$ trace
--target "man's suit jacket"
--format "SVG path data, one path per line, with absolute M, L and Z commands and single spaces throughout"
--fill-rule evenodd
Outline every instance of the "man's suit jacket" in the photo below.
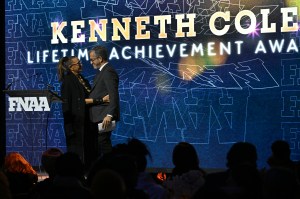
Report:
M 101 122 L 104 118 L 104 117 L 108 115 L 112 115 L 113 116 L 113 120 L 119 121 L 120 117 L 119 96 L 118 85 L 119 87 L 119 78 L 117 73 L 112 66 L 109 63 L 103 67 L 101 71 L 95 77 L 89 98 L 98 99 L 102 99 L 106 94 L 107 96 L 108 93 L 110 102 L 97 105 L 92 105 L 90 108 L 90 118 L 92 122 Z

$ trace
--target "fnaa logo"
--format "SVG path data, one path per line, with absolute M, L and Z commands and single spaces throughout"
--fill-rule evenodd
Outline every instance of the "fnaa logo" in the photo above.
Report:
M 24 111 L 32 112 L 43 111 L 50 111 L 49 103 L 48 102 L 47 97 L 9 97 L 8 99 L 9 103 L 9 107 L 8 111 L 10 112 L 17 111 L 17 112 Z

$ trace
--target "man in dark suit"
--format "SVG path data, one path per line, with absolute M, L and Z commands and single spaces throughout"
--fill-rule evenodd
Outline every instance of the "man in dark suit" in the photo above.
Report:
M 120 117 L 119 98 L 118 86 L 119 84 L 119 78 L 117 73 L 114 69 L 108 62 L 108 53 L 105 47 L 99 46 L 95 46 L 89 53 L 90 61 L 94 68 L 98 70 L 98 72 L 95 77 L 94 80 L 89 97 L 92 101 L 90 109 L 90 118 L 93 123 L 97 124 L 102 122 L 103 128 L 107 128 L 111 125 L 112 121 L 119 121 Z M 98 156 L 111 152 L 112 148 L 111 138 L 111 131 L 98 133 Z M 109 103 L 104 103 L 103 98 L 108 95 L 109 97 Z

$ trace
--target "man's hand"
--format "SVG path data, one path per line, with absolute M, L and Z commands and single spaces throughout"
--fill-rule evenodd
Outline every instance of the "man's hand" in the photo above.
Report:
M 111 125 L 112 117 L 108 115 L 105 117 L 104 118 L 102 122 L 102 126 L 105 130 L 107 128 Z
M 107 95 L 102 98 L 102 99 L 104 103 L 109 103 L 110 102 L 109 97 L 109 95 Z

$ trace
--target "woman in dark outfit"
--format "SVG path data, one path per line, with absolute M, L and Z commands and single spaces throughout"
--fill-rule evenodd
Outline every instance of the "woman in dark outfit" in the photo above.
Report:
M 84 163 L 86 168 L 89 168 L 93 162 L 96 158 L 95 146 L 93 146 L 95 134 L 98 134 L 97 127 L 90 122 L 89 115 L 88 106 L 94 104 L 109 103 L 109 96 L 107 95 L 100 99 L 95 99 L 87 98 L 91 90 L 90 84 L 80 73 L 82 70 L 82 65 L 80 61 L 77 57 L 73 56 L 71 57 L 65 57 L 61 58 L 58 64 L 58 76 L 61 83 L 61 95 L 63 99 L 63 105 L 62 105 L 64 121 L 64 127 L 66 140 L 67 150 L 69 152 L 74 152 L 78 154 L 81 159 Z
M 88 82 L 80 73 L 82 70 L 82 65 L 80 61 L 77 57 L 74 56 L 70 57 L 65 57 L 61 58 L 58 64 L 58 76 L 61 83 L 61 95 L 63 100 L 62 109 L 63 109 L 64 125 L 67 149 L 68 152 L 74 152 L 78 154 L 82 161 L 85 161 L 84 154 L 84 142 L 85 134 L 89 134 L 89 123 L 88 112 L 86 106 L 85 99 L 88 95 L 90 91 L 90 85 Z

